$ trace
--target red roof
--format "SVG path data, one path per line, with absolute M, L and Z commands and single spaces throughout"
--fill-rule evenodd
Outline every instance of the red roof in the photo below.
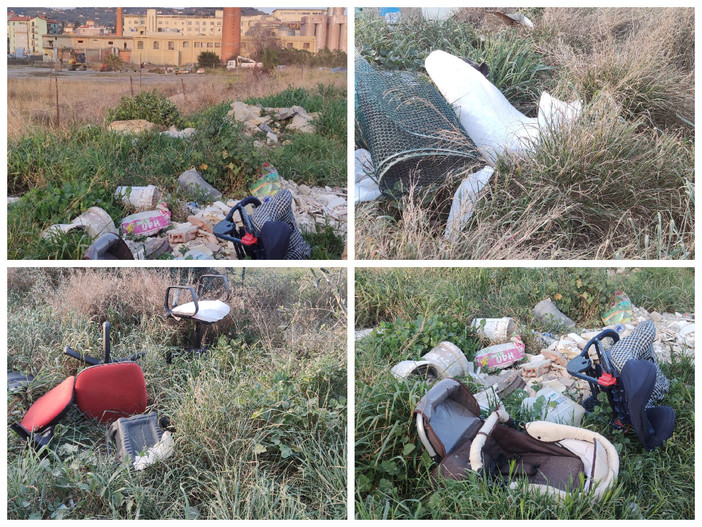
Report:
M 14 21 L 30 21 L 31 19 L 30 17 L 24 16 L 14 16 L 16 17 L 12 17 L 7 20 L 11 22 Z

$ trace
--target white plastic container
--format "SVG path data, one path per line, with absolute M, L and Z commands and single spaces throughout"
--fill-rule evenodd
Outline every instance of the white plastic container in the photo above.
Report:
M 95 206 L 87 209 L 84 213 L 73 219 L 70 224 L 59 224 L 53 225 L 42 233 L 42 237 L 49 238 L 59 232 L 68 233 L 74 229 L 81 228 L 85 230 L 93 240 L 102 234 L 108 232 L 116 234 L 118 233 L 117 229 L 110 215 L 102 208 Z
M 417 375 L 426 378 L 427 381 L 432 382 L 439 376 L 436 365 L 428 361 L 402 361 L 391 368 L 391 373 L 399 380 L 407 378 L 413 375 Z
M 155 185 L 149 185 L 144 187 L 130 186 L 120 186 L 116 188 L 115 196 L 122 199 L 123 203 L 131 206 L 139 210 L 147 210 L 152 209 L 157 206 L 161 197 L 161 192 Z
M 583 407 L 562 394 L 549 387 L 545 387 L 538 391 L 535 397 L 531 397 L 525 398 L 522 402 L 522 407 L 531 409 L 539 397 L 543 396 L 546 400 L 541 410 L 541 419 L 550 422 L 564 424 L 574 426 L 580 426 L 582 418 L 586 411 Z
M 454 378 L 467 375 L 469 370 L 469 363 L 463 352 L 455 345 L 449 342 L 445 341 L 440 343 L 429 352 L 422 357 L 422 359 L 435 365 L 439 379 Z
M 493 342 L 500 343 L 506 342 L 512 337 L 515 332 L 516 327 L 516 323 L 514 319 L 510 317 L 503 317 L 501 318 L 476 318 L 471 323 L 471 327 L 476 328 L 478 335 L 482 338 L 486 338 Z

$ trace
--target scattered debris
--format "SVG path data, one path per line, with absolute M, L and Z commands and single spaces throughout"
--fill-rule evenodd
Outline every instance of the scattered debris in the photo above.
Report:
M 458 57 L 440 50 L 434 50 L 425 60 L 425 69 L 446 100 L 450 101 L 465 130 L 487 162 L 492 167 L 499 156 L 506 152 L 522 152 L 530 150 L 540 139 L 542 135 L 554 131 L 557 127 L 573 121 L 578 118 L 582 110 L 582 104 L 578 101 L 567 103 L 555 99 L 547 93 L 543 93 L 540 101 L 538 114 L 536 118 L 527 117 L 512 106 L 499 89 L 495 86 L 481 73 Z
M 582 421 L 582 417 L 585 413 L 585 408 L 575 402 L 566 396 L 550 387 L 544 387 L 536 393 L 534 397 L 527 397 L 521 403 L 523 408 L 531 410 L 537 405 L 539 405 L 540 418 L 545 421 L 579 427 Z
M 281 186 L 281 181 L 276 168 L 269 163 L 264 163 L 261 168 L 261 175 L 255 182 L 250 185 L 249 189 L 252 195 L 258 198 L 262 198 L 266 196 L 272 196 L 280 190 Z
M 560 311 L 552 301 L 548 298 L 538 303 L 533 309 L 533 314 L 536 319 L 548 324 L 559 323 L 563 325 L 567 328 L 575 328 L 575 322 Z
M 156 210 L 145 211 L 130 215 L 122 219 L 121 224 L 121 229 L 124 234 L 139 236 L 149 236 L 157 234 L 171 225 L 171 214 L 165 203 L 161 203 Z
M 617 291 L 612 297 L 607 311 L 603 314 L 602 319 L 606 326 L 608 325 L 631 322 L 631 302 L 628 296 L 622 291 Z
M 516 324 L 513 318 L 507 317 L 501 318 L 475 318 L 471 323 L 471 327 L 476 328 L 478 336 L 496 343 L 503 343 L 509 340 L 515 333 Z
M 500 369 L 505 368 L 523 359 L 525 355 L 525 346 L 519 335 L 515 335 L 509 343 L 495 345 L 482 349 L 476 353 L 475 363 L 484 368 L 495 369 Z
M 167 131 L 161 132 L 161 134 L 172 138 L 184 139 L 189 138 L 194 135 L 197 131 L 195 128 L 189 127 L 182 130 L 178 130 L 178 128 L 172 125 Z
M 494 172 L 493 167 L 487 166 L 482 169 L 467 176 L 455 192 L 448 218 L 444 235 L 445 239 L 450 239 L 460 232 L 470 219 L 473 214 L 475 206 L 479 199 L 481 191 L 489 181 Z
M 466 375 L 469 369 L 469 363 L 463 352 L 455 345 L 447 341 L 443 341 L 422 357 L 423 360 L 433 364 L 437 369 L 439 379 L 460 377 Z
M 83 257 L 84 260 L 128 260 L 137 259 L 131 247 L 120 237 L 116 234 L 112 233 L 104 233 L 96 239 L 86 251 Z
M 115 191 L 115 197 L 121 198 L 124 204 L 132 207 L 139 211 L 149 210 L 158 205 L 161 198 L 161 192 L 155 185 L 149 185 L 144 187 L 134 186 L 119 186 Z
M 84 229 L 92 239 L 96 239 L 102 234 L 106 232 L 117 234 L 117 229 L 111 217 L 104 209 L 95 206 L 88 209 L 80 215 L 72 220 L 71 224 L 55 224 L 45 230 L 41 235 L 43 238 L 48 239 L 61 232 L 67 233 L 75 229 Z
M 113 121 L 108 125 L 108 129 L 117 132 L 127 134 L 137 134 L 158 129 L 158 125 L 144 119 L 135 119 L 133 120 L 129 120 Z
M 375 178 L 375 170 L 373 166 L 373 162 L 369 151 L 365 149 L 357 149 L 354 154 L 355 162 L 355 203 L 366 201 L 372 201 L 380 196 L 381 192 Z
M 178 182 L 180 186 L 189 192 L 205 194 L 213 200 L 217 200 L 222 198 L 222 193 L 207 182 L 204 179 L 198 171 L 193 168 L 182 173 L 178 178 Z
M 423 378 L 428 382 L 434 382 L 439 376 L 439 372 L 436 364 L 426 360 L 422 361 L 408 361 L 402 361 L 391 368 L 390 373 L 399 380 L 405 379 L 413 375 L 418 375 Z
M 251 135 L 261 132 L 266 133 L 269 140 L 273 142 L 278 142 L 277 132 L 269 125 L 279 126 L 284 123 L 286 131 L 297 131 L 303 133 L 315 133 L 314 120 L 320 116 L 316 113 L 309 113 L 302 107 L 297 105 L 287 108 L 262 107 L 258 105 L 250 105 L 240 101 L 234 101 L 231 105 L 231 110 L 227 113 L 228 117 L 244 124 L 244 132 Z
M 26 375 L 19 372 L 12 371 L 7 374 L 8 387 L 8 391 L 18 390 L 27 386 L 33 381 L 34 377 L 30 375 Z
M 109 456 L 111 448 L 111 443 L 115 442 L 115 453 L 118 463 L 128 458 L 136 470 L 142 470 L 159 460 L 169 457 L 173 452 L 173 440 L 168 432 L 163 432 L 159 426 L 157 413 L 153 412 L 149 414 L 137 415 L 117 419 L 110 427 L 107 433 L 107 447 Z

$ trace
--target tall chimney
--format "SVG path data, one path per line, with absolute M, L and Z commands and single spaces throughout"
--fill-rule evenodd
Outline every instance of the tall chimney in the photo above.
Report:
M 221 59 L 223 63 L 232 58 L 236 58 L 240 54 L 241 32 L 241 8 L 223 8 L 222 34 Z
M 116 18 L 115 35 L 118 36 L 123 36 L 123 14 L 122 9 L 123 8 L 120 7 L 116 8 Z

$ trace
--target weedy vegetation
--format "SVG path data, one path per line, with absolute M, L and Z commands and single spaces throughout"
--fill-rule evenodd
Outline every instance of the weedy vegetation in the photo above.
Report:
M 105 452 L 105 425 L 89 421 L 74 407 L 60 423 L 46 455 L 37 455 L 8 430 L 7 475 L 9 519 L 345 519 L 347 486 L 346 315 L 339 306 L 345 304 L 345 271 L 329 270 L 328 281 L 307 269 L 274 270 L 256 269 L 229 271 L 232 314 L 206 332 L 206 340 L 213 343 L 208 354 L 193 359 L 178 353 L 191 343 L 192 327 L 164 318 L 163 295 L 167 285 L 190 283 L 207 269 L 89 269 L 15 268 L 8 274 L 8 369 L 35 376 L 29 387 L 7 394 L 7 422 L 19 421 L 33 402 L 82 366 L 61 352 L 65 346 L 100 356 L 102 321 L 111 321 L 113 356 L 147 352 L 139 362 L 146 378 L 148 410 L 169 418 L 174 429 L 175 449 L 173 456 L 138 473 Z M 173 352 L 173 364 L 165 363 L 166 353 Z
M 535 117 L 540 94 L 545 90 L 562 100 L 582 100 L 583 114 L 573 125 L 547 134 L 530 155 L 505 155 L 496 162 L 496 171 L 477 204 L 475 213 L 461 234 L 447 241 L 442 236 L 456 183 L 452 178 L 437 189 L 414 188 L 399 199 L 386 198 L 357 206 L 357 254 L 364 259 L 689 259 L 694 258 L 694 10 L 687 8 L 627 9 L 589 9 L 543 8 L 522 10 L 536 24 L 533 30 L 495 25 L 493 16 L 481 9 L 465 9 L 446 21 L 405 21 L 391 26 L 379 19 L 361 16 L 356 23 L 356 44 L 362 55 L 378 68 L 423 72 L 424 57 L 437 48 L 490 66 L 489 79 L 519 111 Z
M 68 91 L 60 97 L 69 106 L 61 109 L 61 127 L 57 129 L 54 123 L 33 119 L 25 98 L 36 87 L 25 85 L 25 79 L 9 79 L 10 138 L 8 144 L 8 193 L 22 198 L 8 208 L 8 256 L 12 259 L 57 259 L 80 258 L 90 244 L 89 237 L 82 233 L 59 234 L 46 242 L 38 235 L 54 223 L 67 223 L 93 205 L 102 207 L 117 221 L 129 212 L 113 194 L 117 186 L 157 185 L 162 191 L 175 221 L 185 221 L 187 215 L 183 203 L 196 198 L 200 205 L 208 202 L 201 196 L 186 195 L 178 186 L 177 177 L 185 170 L 195 168 L 228 198 L 240 199 L 250 194 L 249 184 L 255 180 L 263 163 L 271 162 L 282 177 L 306 185 L 346 187 L 346 98 L 345 75 L 294 67 L 254 78 L 250 72 L 201 78 L 199 83 L 190 79 L 184 95 L 179 89 L 172 99 L 173 83 L 146 87 L 132 96 L 121 87 L 95 82 L 92 88 L 104 90 L 105 99 L 91 108 L 79 102 L 87 86 L 75 85 L 76 93 Z M 241 124 L 226 118 L 233 99 L 275 107 L 298 105 L 318 114 L 315 134 L 287 132 L 278 145 L 260 147 L 253 144 L 257 138 L 244 135 Z M 125 136 L 108 130 L 105 125 L 116 119 L 146 119 L 161 126 L 194 127 L 198 132 L 186 139 L 168 138 L 157 131 Z M 329 247 L 321 247 L 317 252 L 338 260 L 342 253 L 328 253 Z M 46 92 L 40 92 L 34 103 L 39 106 L 46 103 Z M 339 242 L 343 247 L 343 233 L 335 232 Z M 21 117 L 19 125 L 12 120 L 15 112 Z M 314 239 L 317 232 L 303 233 L 309 239 Z
M 603 269 L 557 269 L 481 268 L 449 269 L 363 269 L 356 272 L 356 328 L 374 327 L 373 333 L 356 342 L 355 372 L 355 514 L 358 519 L 689 519 L 695 516 L 695 442 L 694 438 L 695 368 L 690 354 L 672 354 L 671 362 L 660 365 L 671 383 L 669 394 L 662 401 L 676 411 L 675 435 L 652 453 L 645 450 L 633 432 L 619 432 L 610 427 L 611 411 L 603 393 L 595 412 L 585 415 L 582 426 L 606 436 L 616 448 L 621 460 L 617 484 L 598 502 L 585 495 L 573 495 L 560 503 L 528 491 L 525 486 L 513 488 L 489 483 L 473 474 L 468 480 L 433 482 L 429 476 L 434 466 L 417 435 L 412 411 L 430 386 L 419 376 L 399 381 L 388 370 L 401 360 L 415 360 L 445 339 L 458 345 L 470 361 L 483 345 L 469 326 L 473 318 L 511 316 L 525 326 L 527 353 L 538 353 L 541 348 L 531 336 L 531 330 L 548 331 L 553 329 L 530 318 L 533 305 L 547 296 L 560 299 L 555 303 L 582 327 L 601 328 L 600 317 L 613 291 L 623 287 L 634 305 L 661 312 L 691 312 L 694 308 L 694 270 L 649 268 L 617 273 Z M 533 421 L 535 416 L 519 409 L 525 392 L 519 389 L 502 401 L 516 420 Z M 462 379 L 474 392 L 480 390 L 469 377 Z

